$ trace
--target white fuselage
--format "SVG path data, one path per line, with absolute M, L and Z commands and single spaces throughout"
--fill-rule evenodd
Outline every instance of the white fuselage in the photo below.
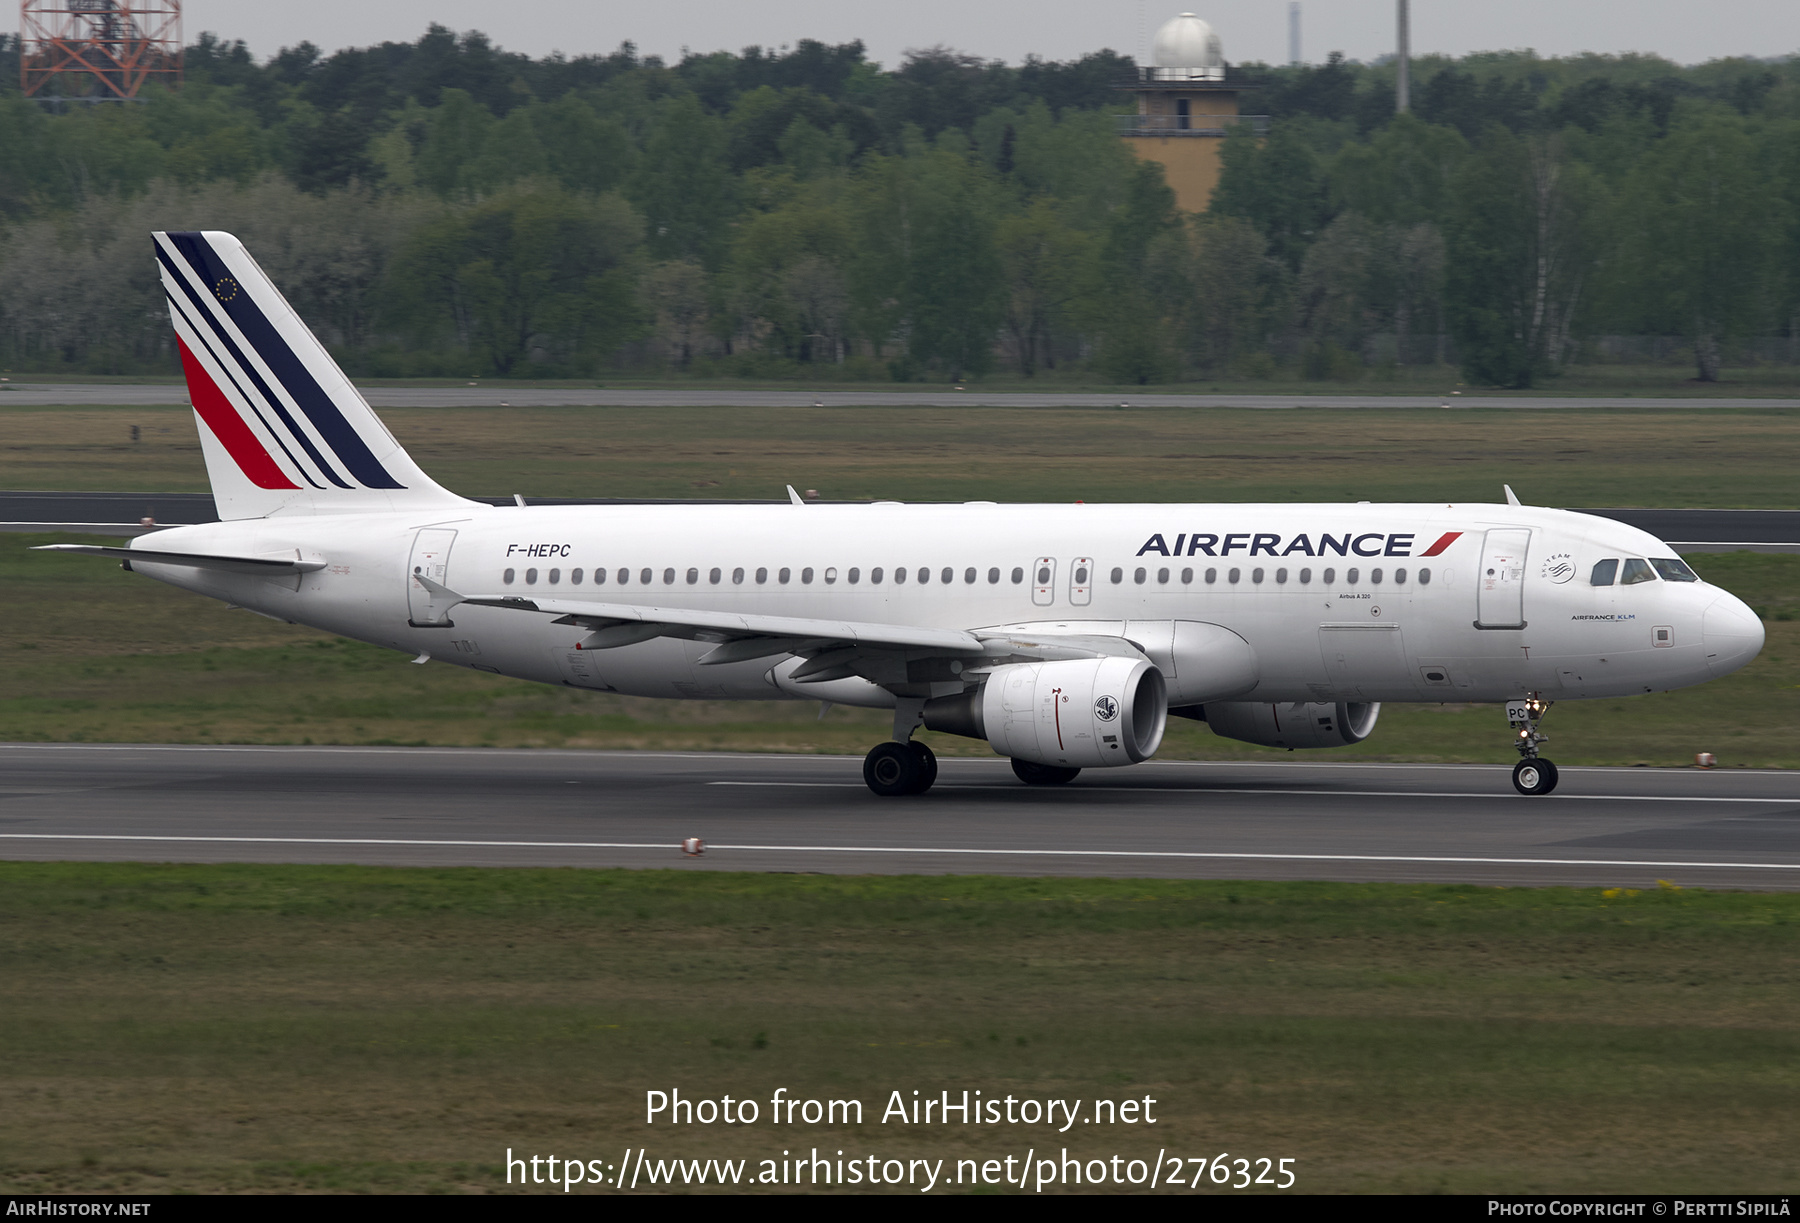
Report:
M 425 595 L 408 578 L 420 554 L 434 554 L 446 585 L 467 596 L 509 595 L 956 629 L 1023 625 L 1036 634 L 1088 634 L 1140 641 L 1152 659 L 1177 620 L 1224 626 L 1254 649 L 1256 686 L 1232 697 L 1255 701 L 1502 701 L 1535 692 L 1550 700 L 1633 695 L 1699 683 L 1744 665 L 1762 646 L 1761 622 L 1734 596 L 1705 582 L 1654 580 L 1597 587 L 1589 582 L 1596 561 L 1674 557 L 1655 537 L 1608 519 L 1564 511 L 1482 504 L 973 505 L 476 507 L 464 512 L 424 511 L 271 517 L 165 530 L 138 541 L 145 548 L 244 555 L 299 554 L 328 564 L 314 573 L 268 578 L 141 562 L 133 568 L 181 587 L 354 639 L 529 680 L 662 698 L 818 699 L 891 706 L 892 695 L 861 680 L 795 683 L 782 679 L 787 657 L 697 667 L 708 642 L 663 638 L 606 650 L 575 650 L 589 629 L 496 607 L 457 605 L 446 627 L 413 627 Z M 1204 676 L 1173 676 L 1170 704 L 1205 690 Z

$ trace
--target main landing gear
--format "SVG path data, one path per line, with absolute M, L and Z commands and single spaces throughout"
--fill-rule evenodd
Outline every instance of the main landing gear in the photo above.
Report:
M 865 757 L 863 773 L 866 784 L 877 795 L 886 797 L 925 793 L 936 780 L 938 767 L 935 755 L 925 743 L 889 741 L 877 745 Z
M 1507 702 L 1508 721 L 1517 732 L 1515 745 L 1521 757 L 1513 772 L 1513 784 L 1520 793 L 1529 796 L 1547 795 L 1554 790 L 1558 782 L 1558 770 L 1554 763 L 1539 756 L 1539 745 L 1549 738 L 1539 730 L 1539 724 L 1551 705 L 1537 693 L 1530 693 L 1526 700 Z
M 865 757 L 863 772 L 865 782 L 874 794 L 885 797 L 921 794 L 930 789 L 937 777 L 938 767 L 936 756 L 926 744 L 911 741 L 911 735 L 922 722 L 924 701 L 914 698 L 904 698 L 897 703 L 894 720 L 894 740 L 876 745 Z

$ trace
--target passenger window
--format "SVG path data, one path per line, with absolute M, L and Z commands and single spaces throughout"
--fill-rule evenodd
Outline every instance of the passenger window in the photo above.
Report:
M 1312 571 L 1308 568 L 1302 568 L 1299 572 L 1298 579 L 1301 584 L 1310 584 L 1312 577 Z
M 1110 579 L 1113 584 L 1120 584 L 1123 579 L 1123 572 L 1122 568 L 1116 567 L 1111 570 Z
M 1616 580 L 1619 561 L 1616 557 L 1598 561 L 1591 570 L 1590 585 L 1597 587 L 1612 586 Z
M 1277 568 L 1275 575 L 1275 580 L 1277 584 L 1285 584 L 1288 579 L 1288 570 L 1285 568 Z
M 849 584 L 858 584 L 862 573 L 858 567 L 850 567 L 847 572 L 847 580 Z
M 1208 585 L 1216 583 L 1218 574 L 1216 568 L 1209 568 L 1205 571 L 1204 580 Z
M 1167 584 L 1170 577 L 1170 570 L 1167 568 L 1159 568 L 1157 578 L 1159 584 Z
M 594 581 L 596 585 L 605 585 L 607 580 L 607 571 L 602 568 L 594 570 Z
M 525 581 L 527 585 L 532 585 L 536 583 L 538 576 L 538 571 L 534 568 L 526 569 L 525 576 Z
M 709 583 L 715 585 L 720 583 L 722 579 L 722 573 L 721 569 L 715 567 L 710 570 L 709 575 Z
M 1001 573 L 997 567 L 989 568 L 988 575 L 988 580 L 989 584 L 999 584 Z
M 810 567 L 806 567 L 802 569 L 800 577 L 803 584 L 810 584 L 814 578 L 814 570 Z
M 1650 563 L 1664 580 L 1679 582 L 1699 582 L 1699 578 L 1685 563 L 1677 559 L 1652 559 Z
M 676 579 L 676 570 L 672 568 L 665 568 L 663 575 L 663 581 L 665 585 L 673 585 Z
M 925 584 L 929 582 L 931 578 L 931 572 L 929 568 L 924 567 L 920 567 L 917 572 L 917 581 L 921 584 Z
M 870 572 L 870 580 L 872 584 L 878 584 L 882 583 L 884 576 L 884 569 L 881 567 L 875 567 Z
M 1331 568 L 1325 568 L 1322 573 L 1322 582 L 1328 585 L 1335 581 L 1336 574 L 1335 569 Z
M 1086 565 L 1078 565 L 1074 574 L 1074 584 L 1079 587 L 1084 587 L 1088 584 L 1089 576 L 1089 571 Z
M 1233 568 L 1228 571 L 1227 579 L 1230 584 L 1236 584 L 1240 581 L 1241 571 L 1237 568 Z
M 1181 575 L 1181 580 L 1184 585 L 1193 583 L 1194 571 L 1192 568 L 1183 568 Z
M 1397 585 L 1405 583 L 1407 578 L 1407 569 L 1400 568 L 1395 570 L 1394 580 Z
M 733 584 L 742 584 L 745 578 L 745 570 L 740 567 L 733 569 L 732 578 Z
M 653 571 L 647 567 L 640 570 L 639 579 L 641 584 L 649 585 L 653 579 Z
M 965 569 L 964 576 L 964 580 L 966 584 L 974 584 L 977 580 L 978 575 L 976 568 L 970 567 Z
M 560 584 L 561 576 L 561 570 L 558 568 L 553 568 L 548 571 L 547 577 L 550 585 Z
M 1261 584 L 1264 578 L 1264 570 L 1259 567 L 1252 570 L 1251 579 L 1253 584 Z
M 949 584 L 953 582 L 954 578 L 954 570 L 948 566 L 942 569 L 940 576 L 940 581 L 945 584 Z
M 570 580 L 572 585 L 579 585 L 583 583 L 584 571 L 582 568 L 577 568 L 571 571 Z
M 1140 567 L 1135 569 L 1133 579 L 1136 584 L 1144 584 L 1147 578 L 1147 569 Z
M 784 567 L 778 571 L 777 579 L 780 584 L 788 584 L 791 578 L 791 569 Z
M 905 567 L 897 567 L 894 571 L 893 576 L 893 580 L 898 584 L 905 584 L 908 572 Z
M 1620 585 L 1632 585 L 1655 580 L 1656 575 L 1647 561 L 1635 558 L 1629 558 L 1625 560 L 1623 574 L 1620 581 Z
M 686 580 L 687 584 L 697 584 L 699 579 L 699 572 L 697 568 L 688 568 L 686 576 Z
M 1378 567 L 1371 570 L 1370 577 L 1371 584 L 1380 584 L 1383 579 L 1383 570 Z
M 765 584 L 768 579 L 768 571 L 766 567 L 759 567 L 755 573 L 755 582 L 758 584 Z
M 619 585 L 628 585 L 630 580 L 630 569 L 622 568 L 617 571 L 616 580 Z
M 510 585 L 515 581 L 516 571 L 510 568 L 504 571 L 502 577 L 502 583 L 506 585 Z
M 1022 584 L 1024 580 L 1024 571 L 1022 567 L 1014 567 L 1011 573 L 1011 580 L 1013 585 Z
M 1417 580 L 1419 585 L 1426 585 L 1430 584 L 1431 578 L 1431 570 L 1428 568 L 1422 568 L 1418 571 Z

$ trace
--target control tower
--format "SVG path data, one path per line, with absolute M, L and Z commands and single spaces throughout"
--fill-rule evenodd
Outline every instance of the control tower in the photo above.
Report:
M 1223 139 L 1233 125 L 1250 123 L 1259 137 L 1267 133 L 1268 117 L 1239 114 L 1239 96 L 1247 87 L 1235 80 L 1223 56 L 1219 37 L 1208 23 L 1191 13 L 1183 13 L 1162 25 L 1153 39 L 1151 65 L 1138 68 L 1138 80 L 1118 87 L 1136 94 L 1137 114 L 1117 117 L 1119 134 L 1138 158 L 1160 162 L 1182 210 L 1205 211 L 1218 180 Z

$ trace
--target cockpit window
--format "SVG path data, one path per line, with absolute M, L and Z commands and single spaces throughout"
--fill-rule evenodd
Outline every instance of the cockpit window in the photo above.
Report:
M 1609 558 L 1597 562 L 1592 569 L 1590 580 L 1591 585 L 1597 587 L 1612 586 L 1616 579 L 1619 562 L 1618 558 Z
M 1668 559 L 1652 559 L 1650 563 L 1664 580 L 1676 582 L 1699 582 L 1699 577 L 1680 559 Z
M 1620 585 L 1631 585 L 1655 580 L 1656 576 L 1648 562 L 1644 560 L 1635 558 L 1629 558 L 1624 561 L 1624 570 Z

